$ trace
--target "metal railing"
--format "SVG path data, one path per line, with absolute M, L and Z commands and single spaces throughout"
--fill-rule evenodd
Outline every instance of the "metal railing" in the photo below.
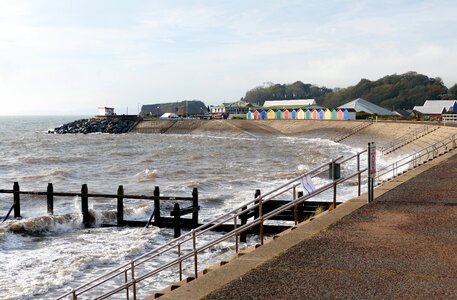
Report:
M 379 184 L 391 178 L 393 178 L 407 171 L 435 158 L 456 148 L 457 144 L 457 135 L 451 135 L 443 140 L 425 148 L 417 152 L 407 156 L 395 162 L 390 165 L 378 170 L 375 179 L 378 184 Z
M 120 266 L 107 273 L 64 294 L 56 299 L 62 299 L 69 296 L 76 300 L 80 295 L 91 293 L 90 298 L 97 294 L 96 299 L 104 299 L 123 292 L 128 300 L 131 294 L 135 300 L 138 293 L 138 284 L 162 273 L 177 268 L 180 282 L 183 278 L 184 271 L 192 273 L 190 279 L 197 278 L 202 268 L 199 264 L 200 259 L 207 250 L 230 239 L 234 239 L 235 254 L 239 252 L 240 236 L 248 230 L 255 229 L 259 234 L 259 242 L 262 246 L 265 240 L 263 229 L 265 222 L 273 219 L 273 217 L 300 204 L 309 199 L 333 189 L 333 203 L 336 204 L 337 192 L 337 186 L 355 177 L 357 178 L 358 193 L 359 197 L 361 193 L 362 175 L 368 168 L 360 168 L 361 156 L 368 151 L 364 150 L 347 158 L 339 157 L 317 167 L 291 180 L 266 194 L 260 195 L 253 200 L 240 206 L 189 232 L 151 251 L 136 258 L 130 262 Z M 349 165 L 355 161 L 355 171 L 340 178 L 331 180 L 317 187 L 313 192 L 297 198 L 297 189 L 301 184 L 301 179 L 307 176 L 314 178 L 330 171 L 328 165 L 343 164 L 347 166 L 347 173 L 351 172 Z M 277 197 L 292 192 L 293 198 L 290 202 L 267 213 L 263 213 L 263 205 L 267 202 L 273 200 Z M 233 230 L 208 241 L 204 240 L 204 235 L 218 226 L 233 222 Z M 246 219 L 248 214 L 252 214 L 254 211 L 258 217 L 239 225 L 239 220 Z M 157 267 L 157 262 L 162 256 L 166 256 L 161 264 Z M 101 286 L 108 283 L 112 285 L 118 285 L 114 288 Z
M 390 153 L 426 135 L 438 129 L 440 127 L 426 125 L 424 126 L 419 127 L 421 128 L 417 128 L 411 132 L 409 132 L 406 134 L 396 138 L 387 144 L 382 146 L 380 150 L 382 155 L 385 155 Z
M 339 142 L 351 136 L 360 131 L 373 124 L 373 122 L 369 121 L 367 121 L 351 128 L 349 132 L 342 134 L 334 138 L 333 139 L 334 142 Z

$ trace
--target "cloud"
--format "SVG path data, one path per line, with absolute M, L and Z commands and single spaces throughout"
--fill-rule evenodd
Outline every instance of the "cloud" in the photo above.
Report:
M 45 112 L 68 106 L 68 112 L 89 113 L 101 104 L 125 107 L 153 101 L 176 101 L 182 99 L 197 98 L 212 104 L 239 99 L 249 89 L 268 81 L 283 83 L 299 80 L 329 87 L 342 87 L 355 84 L 362 78 L 376 79 L 384 75 L 414 70 L 433 77 L 440 76 L 449 87 L 457 81 L 455 72 L 457 47 L 454 31 L 457 21 L 454 16 L 457 6 L 454 2 L 404 1 L 387 2 L 369 1 L 241 1 L 221 2 L 209 1 L 193 2 L 133 1 L 127 5 L 116 1 L 0 1 L 0 97 L 15 103 L 5 105 L 5 112 L 41 109 Z

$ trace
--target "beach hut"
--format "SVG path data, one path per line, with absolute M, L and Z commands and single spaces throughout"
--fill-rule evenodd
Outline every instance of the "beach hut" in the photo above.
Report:
M 326 120 L 330 120 L 332 117 L 331 110 L 327 108 L 324 110 L 324 119 Z
M 271 109 L 269 109 L 267 113 L 267 119 L 275 119 L 275 115 L 276 116 L 274 111 Z
M 260 112 L 256 110 L 254 110 L 253 115 L 254 120 L 259 120 L 260 118 Z
M 322 109 L 320 109 L 318 113 L 318 119 L 323 120 L 325 119 L 325 111 Z
M 285 119 L 291 119 L 290 115 L 290 111 L 286 109 L 284 110 L 283 110 L 282 114 L 282 118 Z
M 337 111 L 337 119 L 340 120 L 344 120 L 344 114 L 343 110 L 339 109 Z
M 299 119 L 303 120 L 305 117 L 305 116 L 304 112 L 301 108 L 297 110 L 297 119 Z
M 262 120 L 266 120 L 268 117 L 267 112 L 264 110 L 263 109 L 260 113 L 260 117 Z
M 313 109 L 311 113 L 311 119 L 315 120 L 319 119 L 319 114 L 317 110 L 315 109 Z
M 331 119 L 333 120 L 337 120 L 337 112 L 334 108 L 331 112 Z
M 292 110 L 290 114 L 290 118 L 293 119 L 297 119 L 297 111 L 296 110 Z
M 278 119 L 283 119 L 283 115 L 281 110 L 279 108 L 275 113 L 275 118 Z
M 305 113 L 305 119 L 310 120 L 312 119 L 312 113 L 308 108 Z
M 252 120 L 253 119 L 253 115 L 251 111 L 248 111 L 246 114 L 246 119 L 248 120 Z

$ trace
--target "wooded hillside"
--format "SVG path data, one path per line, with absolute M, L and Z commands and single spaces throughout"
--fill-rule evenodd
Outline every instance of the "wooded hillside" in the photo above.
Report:
M 279 100 L 302 99 L 314 98 L 318 104 L 327 107 L 336 107 L 355 99 L 362 98 L 390 110 L 397 109 L 411 109 L 416 105 L 422 105 L 428 99 L 457 99 L 457 83 L 449 89 L 445 86 L 440 78 L 433 78 L 414 72 L 410 72 L 400 75 L 389 75 L 375 81 L 371 81 L 366 79 L 361 79 L 357 85 L 344 88 L 338 88 L 332 89 L 324 87 L 320 87 L 310 84 L 305 84 L 299 81 L 292 84 L 272 84 L 261 87 L 257 87 L 248 91 L 242 100 L 252 103 L 257 103 L 261 105 L 265 100 Z

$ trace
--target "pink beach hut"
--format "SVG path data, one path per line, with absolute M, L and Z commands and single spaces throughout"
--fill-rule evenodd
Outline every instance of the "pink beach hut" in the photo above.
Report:
M 289 110 L 285 109 L 282 113 L 282 118 L 285 119 L 291 119 L 290 113 Z
M 260 118 L 260 112 L 256 110 L 254 110 L 253 114 L 254 120 L 259 120 Z
M 315 120 L 319 119 L 319 114 L 317 110 L 315 109 L 313 109 L 311 113 L 311 117 L 314 121 Z
M 344 112 L 340 109 L 338 109 L 337 112 L 337 120 L 344 120 Z

